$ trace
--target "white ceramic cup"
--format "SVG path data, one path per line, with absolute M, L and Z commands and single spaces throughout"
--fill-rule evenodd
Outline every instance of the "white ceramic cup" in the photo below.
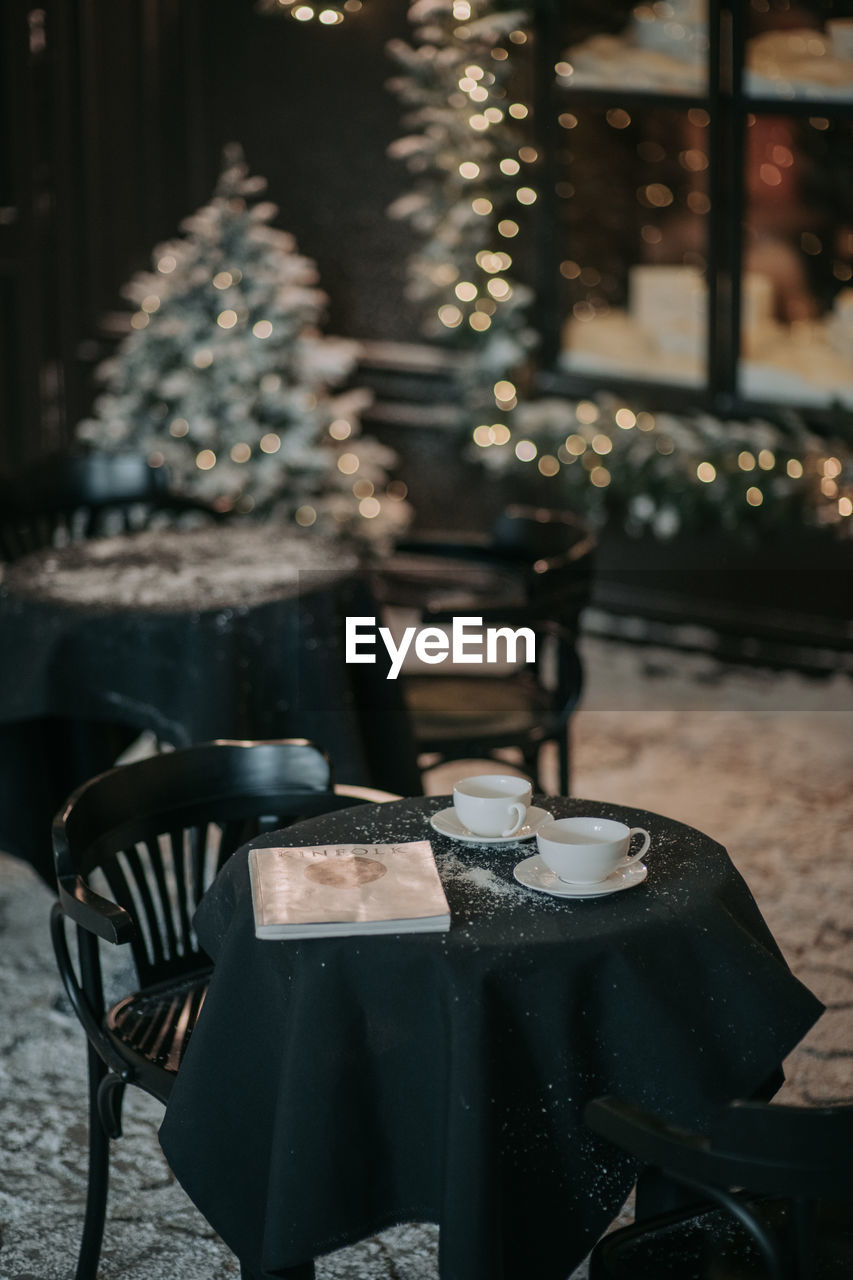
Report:
M 517 833 L 524 824 L 532 794 L 532 785 L 523 778 L 511 775 L 488 774 L 468 777 L 460 780 L 453 788 L 453 803 L 458 820 L 472 833 L 483 836 L 509 837 Z
M 543 861 L 562 881 L 579 884 L 591 884 L 600 882 L 616 871 L 637 862 L 649 850 L 650 834 L 643 828 L 631 828 L 614 820 L 592 817 L 576 817 L 555 820 L 542 825 L 536 836 L 538 851 Z M 640 850 L 633 854 L 628 853 L 632 838 L 637 835 L 643 838 Z

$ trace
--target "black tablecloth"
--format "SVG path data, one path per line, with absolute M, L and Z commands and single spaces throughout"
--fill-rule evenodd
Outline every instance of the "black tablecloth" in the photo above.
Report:
M 377 607 L 351 553 L 331 546 L 325 559 L 311 535 L 281 537 L 273 527 L 149 533 L 46 551 L 7 568 L 0 592 L 0 848 L 29 860 L 53 883 L 49 821 L 72 789 L 109 765 L 138 732 L 148 730 L 174 747 L 217 738 L 309 737 L 330 752 L 338 781 L 376 786 L 406 795 L 421 790 L 415 754 L 399 686 L 386 678 L 383 664 L 346 666 L 344 659 L 344 616 L 377 614 Z
M 449 798 L 429 798 L 339 812 L 255 841 L 258 846 L 431 838 L 453 919 L 450 933 L 272 942 L 255 940 L 245 847 L 227 864 L 197 911 L 198 936 L 216 961 L 211 987 L 161 1127 L 161 1144 L 178 1179 L 226 1242 L 258 1276 L 406 1220 L 439 1222 L 442 1280 L 564 1280 L 620 1208 L 634 1180 L 636 1169 L 585 1129 L 580 1118 L 587 1100 L 607 1092 L 628 1096 L 683 1123 L 701 1121 L 714 1104 L 756 1091 L 814 1022 L 822 1006 L 789 972 L 748 891 L 722 847 L 693 829 L 653 814 L 595 802 L 549 798 L 541 803 L 559 816 L 592 812 L 648 827 L 652 837 L 646 883 L 598 900 L 561 901 L 523 888 L 512 879 L 513 865 L 536 850 L 532 845 L 466 846 L 436 835 L 426 822 Z

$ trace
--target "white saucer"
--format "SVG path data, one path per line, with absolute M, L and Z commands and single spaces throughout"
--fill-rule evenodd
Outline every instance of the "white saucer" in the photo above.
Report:
M 482 836 L 469 831 L 460 821 L 454 808 L 450 807 L 437 813 L 430 818 L 430 825 L 441 835 L 467 843 L 492 845 L 509 844 L 533 837 L 540 826 L 553 817 L 550 813 L 535 806 L 529 806 L 526 820 L 518 832 L 510 836 Z
M 647 875 L 647 866 L 641 862 L 619 869 L 604 880 L 593 884 L 570 884 L 561 880 L 547 866 L 539 855 L 534 855 L 516 865 L 513 873 L 516 880 L 527 887 L 554 896 L 570 898 L 587 898 L 604 896 L 630 888 L 643 882 Z

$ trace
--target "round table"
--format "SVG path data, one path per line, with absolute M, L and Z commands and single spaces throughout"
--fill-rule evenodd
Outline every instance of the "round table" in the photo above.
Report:
M 420 790 L 415 751 L 399 686 L 386 678 L 380 649 L 378 665 L 346 665 L 344 650 L 344 617 L 378 613 L 356 553 L 340 543 L 281 525 L 231 525 L 195 530 L 164 529 L 48 549 L 4 567 L 0 589 L 0 848 L 28 859 L 53 884 L 50 821 L 73 788 L 108 766 L 141 730 L 175 747 L 222 738 L 308 737 L 330 752 L 337 780 L 408 794 Z
M 253 1276 L 266 1276 L 405 1220 L 439 1223 L 441 1280 L 565 1280 L 623 1204 L 637 1174 L 631 1163 L 583 1127 L 584 1104 L 603 1093 L 620 1094 L 684 1123 L 700 1122 L 715 1104 L 754 1093 L 816 1020 L 821 1004 L 791 975 L 742 880 L 721 845 L 684 824 L 622 806 L 548 797 L 537 802 L 556 815 L 596 814 L 647 827 L 652 837 L 647 881 L 629 890 L 598 899 L 566 900 L 540 894 L 516 884 L 512 867 L 536 850 L 529 844 L 465 845 L 434 833 L 427 819 L 451 800 L 435 796 L 341 811 L 257 839 L 254 847 L 431 840 L 451 911 L 450 932 L 290 941 L 256 939 L 245 846 L 226 864 L 196 913 L 198 937 L 216 961 L 209 993 L 170 1099 L 159 1136 L 178 1180 Z

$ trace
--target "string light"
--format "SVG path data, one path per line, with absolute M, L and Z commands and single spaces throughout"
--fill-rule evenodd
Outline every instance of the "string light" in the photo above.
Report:
M 360 460 L 357 454 L 350 452 L 346 452 L 341 454 L 337 461 L 338 470 L 343 474 L 348 475 L 354 474 L 359 468 L 360 464 Z
M 329 4 L 317 9 L 311 5 L 294 3 L 294 0 L 257 0 L 256 11 L 267 16 L 287 17 L 302 23 L 308 23 L 315 19 L 323 26 L 329 27 L 343 24 L 346 15 L 355 15 L 363 9 L 363 0 L 346 0 L 341 4 Z

